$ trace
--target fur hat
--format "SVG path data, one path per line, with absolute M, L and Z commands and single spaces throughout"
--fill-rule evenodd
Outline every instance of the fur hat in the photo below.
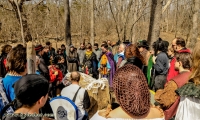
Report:
M 144 115 L 148 113 L 150 109 L 150 94 L 145 76 L 144 75 L 140 68 L 136 67 L 137 66 L 130 64 L 128 64 L 122 67 L 117 70 L 114 76 L 113 82 L 113 86 L 116 97 L 122 109 L 130 115 L 136 116 L 140 116 Z

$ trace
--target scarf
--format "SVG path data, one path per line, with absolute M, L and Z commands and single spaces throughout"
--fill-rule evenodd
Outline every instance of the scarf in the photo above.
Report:
M 86 51 L 85 54 L 87 59 L 89 59 L 91 57 L 92 53 L 92 51 L 88 51 L 90 52 Z

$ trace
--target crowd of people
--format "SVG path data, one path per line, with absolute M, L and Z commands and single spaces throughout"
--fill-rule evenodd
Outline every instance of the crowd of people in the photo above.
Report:
M 198 113 L 200 110 L 200 78 L 199 74 L 200 68 L 200 47 L 199 49 L 200 42 L 198 42 L 191 52 L 186 46 L 185 40 L 179 36 L 170 42 L 171 43 L 160 38 L 151 45 L 150 46 L 146 40 L 140 40 L 135 43 L 128 42 L 130 41 L 114 43 L 110 40 L 102 42 L 100 47 L 98 43 L 93 44 L 95 45 L 81 43 L 78 49 L 71 45 L 70 44 L 68 52 L 64 44 L 56 51 L 50 42 L 46 42 L 46 46 L 38 45 L 35 46 L 36 56 L 36 74 L 27 75 L 27 71 L 26 48 L 20 44 L 12 48 L 9 44 L 2 47 L 0 75 L 3 78 L 2 83 L 10 106 L 14 106 L 15 113 L 52 113 L 51 107 L 47 101 L 57 96 L 65 96 L 73 99 L 75 92 L 78 96 L 75 102 L 82 114 L 80 119 L 87 120 L 86 109 L 90 107 L 90 100 L 87 91 L 79 86 L 80 76 L 80 72 L 91 76 L 96 79 L 104 77 L 108 79 L 110 92 L 114 92 L 118 103 L 114 103 L 106 109 L 98 111 L 91 119 L 94 120 L 103 120 L 108 118 L 111 120 L 115 118 L 133 119 L 170 120 L 176 119 L 177 120 L 196 120 L 200 119 L 200 115 Z M 65 86 L 62 82 L 63 78 L 69 71 L 71 74 L 71 85 Z M 154 105 L 151 105 L 150 98 L 150 90 L 155 91 L 155 101 Z M 11 120 L 11 118 L 6 117 L 5 120 Z M 13 103 L 18 103 L 17 105 Z

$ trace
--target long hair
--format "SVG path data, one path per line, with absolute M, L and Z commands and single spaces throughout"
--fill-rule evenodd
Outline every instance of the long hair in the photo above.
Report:
M 192 55 L 192 61 L 193 65 L 192 66 L 192 73 L 190 77 L 190 80 L 196 84 L 194 85 L 199 85 L 200 83 L 200 51 L 199 53 L 200 49 L 199 45 L 200 47 L 200 42 L 197 42 L 197 43 L 193 50 Z
M 168 42 L 163 40 L 160 38 L 158 40 L 153 43 L 153 48 L 155 52 L 154 55 L 157 56 L 158 52 L 159 51 L 167 53 L 168 48 L 169 44 Z
M 143 64 L 145 64 L 145 60 L 144 59 L 140 53 L 138 48 L 137 48 L 136 44 L 130 44 L 130 45 L 126 47 L 125 51 L 125 55 L 126 59 L 133 57 L 137 57 L 141 60 Z

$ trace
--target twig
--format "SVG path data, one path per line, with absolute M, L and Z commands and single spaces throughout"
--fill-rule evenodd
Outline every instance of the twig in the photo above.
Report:
M 39 2 L 33 7 L 30 9 L 32 10 L 36 7 L 45 0 L 42 0 Z

